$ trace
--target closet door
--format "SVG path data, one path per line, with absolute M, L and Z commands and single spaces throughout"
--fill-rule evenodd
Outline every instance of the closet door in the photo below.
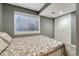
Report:
M 62 42 L 66 43 L 71 44 L 71 14 L 67 14 L 69 15 L 62 16 L 55 19 L 55 39 Z

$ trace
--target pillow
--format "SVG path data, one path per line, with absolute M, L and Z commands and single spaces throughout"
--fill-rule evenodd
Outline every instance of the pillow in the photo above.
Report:
M 11 43 L 12 39 L 12 37 L 6 33 L 4 32 L 0 32 L 0 38 L 1 38 L 5 41 L 9 43 Z
M 7 43 L 2 39 L 0 37 L 0 53 L 5 49 L 8 47 L 8 43 Z

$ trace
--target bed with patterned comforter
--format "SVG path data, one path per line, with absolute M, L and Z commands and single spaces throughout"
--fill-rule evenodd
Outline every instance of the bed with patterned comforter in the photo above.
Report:
M 64 45 L 60 42 L 53 39 L 49 38 L 45 36 L 39 35 L 34 36 L 22 37 L 14 38 L 11 43 L 6 50 L 1 53 L 1 56 L 43 56 L 50 52 L 52 52 L 59 48 L 63 46 Z

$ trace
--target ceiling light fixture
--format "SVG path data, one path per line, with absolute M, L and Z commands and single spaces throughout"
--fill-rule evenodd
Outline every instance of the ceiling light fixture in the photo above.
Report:
M 62 10 L 61 12 L 60 10 L 59 14 L 63 14 Z
M 55 12 L 52 12 L 52 14 L 55 14 Z

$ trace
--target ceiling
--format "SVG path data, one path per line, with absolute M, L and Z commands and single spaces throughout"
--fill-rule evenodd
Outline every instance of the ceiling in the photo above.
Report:
M 48 6 L 46 7 L 45 5 L 48 3 L 10 3 L 11 5 L 15 5 L 21 7 L 29 9 L 36 11 L 38 11 L 39 12 L 39 13 L 40 14 L 39 15 L 48 17 L 53 18 L 67 14 L 71 12 L 77 11 L 76 10 L 76 4 L 74 3 L 52 3 Z M 40 13 L 39 11 L 41 10 L 41 11 Z M 42 10 L 40 9 L 44 9 Z
M 38 11 L 43 7 L 45 3 L 8 3 L 14 5 L 25 8 L 33 10 Z
M 40 13 L 40 15 L 49 17 L 53 18 L 67 14 L 71 12 L 76 11 L 76 4 L 74 3 L 53 3 L 44 10 Z

